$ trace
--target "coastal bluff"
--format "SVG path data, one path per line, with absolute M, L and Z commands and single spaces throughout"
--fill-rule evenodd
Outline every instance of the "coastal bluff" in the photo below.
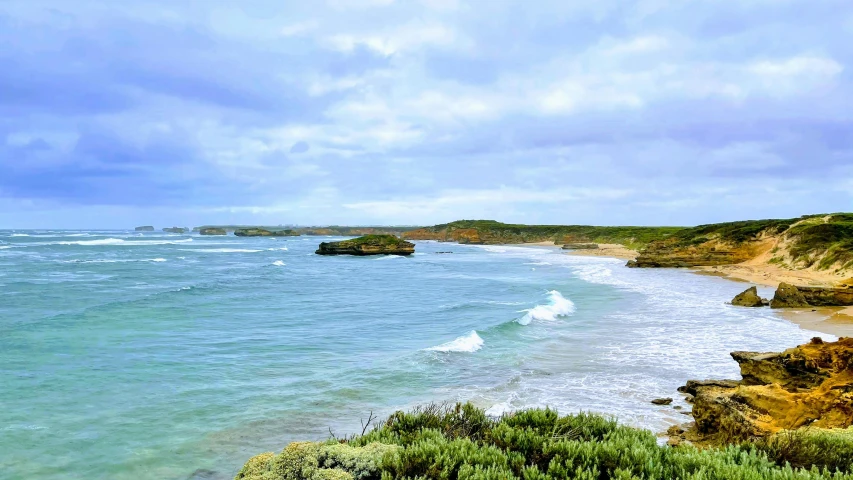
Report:
M 301 234 L 291 229 L 271 230 L 260 228 L 245 228 L 243 229 L 237 229 L 234 231 L 234 235 L 240 237 L 274 237 L 295 236 L 299 236 Z
M 367 235 L 353 239 L 335 242 L 325 242 L 321 243 L 315 253 L 319 255 L 353 255 L 357 256 L 378 255 L 400 255 L 404 256 L 411 255 L 415 252 L 415 245 L 409 242 L 392 235 Z
M 693 404 L 692 413 L 695 423 L 686 433 L 685 439 L 702 443 L 721 444 L 732 440 L 765 437 L 781 432 L 803 428 L 818 429 L 847 428 L 853 425 L 853 338 L 842 338 L 836 342 L 825 342 L 819 338 L 813 338 L 811 342 L 779 353 L 745 352 L 732 352 L 731 356 L 740 366 L 741 380 L 690 381 L 678 390 L 688 395 Z

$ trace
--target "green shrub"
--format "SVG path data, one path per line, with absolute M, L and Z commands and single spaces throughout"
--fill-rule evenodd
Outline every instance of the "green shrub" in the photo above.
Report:
M 429 405 L 410 412 L 397 412 L 366 434 L 336 443 L 294 443 L 278 455 L 263 454 L 251 459 L 236 478 L 242 480 L 392 480 L 396 479 L 491 480 L 521 479 L 528 480 L 574 479 L 591 480 L 621 479 L 760 480 L 853 480 L 853 430 L 795 432 L 745 444 L 701 450 L 691 446 L 661 446 L 652 432 L 619 425 L 612 419 L 590 414 L 562 416 L 550 409 L 531 409 L 493 418 L 469 404 Z

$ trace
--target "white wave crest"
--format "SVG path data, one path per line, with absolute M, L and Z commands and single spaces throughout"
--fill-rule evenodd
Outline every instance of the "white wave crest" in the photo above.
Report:
M 8 249 L 13 248 L 12 246 L 0 246 L 0 249 Z
M 573 302 L 563 297 L 561 293 L 555 290 L 548 292 L 549 298 L 548 304 L 542 305 L 538 305 L 530 309 L 524 310 L 527 313 L 517 322 L 522 325 L 529 325 L 533 320 L 553 321 L 560 317 L 571 315 L 575 310 L 575 306 Z
M 286 247 L 282 247 L 280 248 L 272 248 L 266 249 L 269 251 L 288 251 L 288 248 Z
M 15 233 L 17 234 L 11 234 L 10 237 L 28 237 L 31 235 L 27 234 L 19 234 Z
M 42 244 L 45 245 L 69 245 L 92 246 L 128 246 L 151 245 L 159 245 L 176 244 L 192 242 L 192 238 L 165 241 L 155 240 L 126 240 L 115 238 L 107 238 L 105 239 L 73 241 L 66 241 Z
M 205 249 L 201 248 L 203 249 L 183 250 L 186 251 L 198 252 L 213 253 L 255 253 L 260 252 L 263 250 L 251 249 L 247 249 L 225 248 L 219 248 Z
M 153 262 L 158 263 L 168 261 L 164 258 L 154 258 L 150 259 L 106 259 L 84 260 L 79 259 L 65 260 L 60 260 L 57 262 L 62 263 L 88 264 L 93 263 L 118 263 L 141 262 Z
M 283 266 L 287 265 L 283 262 L 284 261 L 278 260 L 272 263 L 274 264 L 271 265 L 278 266 Z
M 473 330 L 467 335 L 459 337 L 452 341 L 433 347 L 428 348 L 427 351 L 446 352 L 464 352 L 471 353 L 481 349 L 484 343 L 483 339 L 477 334 L 476 330 Z

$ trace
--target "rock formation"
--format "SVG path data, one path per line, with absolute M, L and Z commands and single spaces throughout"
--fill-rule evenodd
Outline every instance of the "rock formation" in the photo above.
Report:
M 415 245 L 392 235 L 368 235 L 353 239 L 336 242 L 322 242 L 315 254 L 326 255 L 410 255 L 414 253 Z
M 290 229 L 278 230 L 270 230 L 259 228 L 246 228 L 242 229 L 236 229 L 233 235 L 242 237 L 273 236 L 277 237 L 282 236 L 299 236 L 300 234 Z
M 598 249 L 600 245 L 593 243 L 569 243 L 565 244 L 561 247 L 563 250 L 579 250 Z
M 768 305 L 769 301 L 760 297 L 757 291 L 757 287 L 753 286 L 734 297 L 731 304 L 736 306 L 751 307 L 760 307 Z
M 777 289 L 773 298 L 770 304 L 771 308 L 800 308 L 814 306 L 848 306 L 853 305 L 853 287 L 848 286 L 842 282 L 842 287 L 831 288 L 802 286 L 796 286 L 786 283 L 781 283 Z
M 226 230 L 222 228 L 217 228 L 211 227 L 209 228 L 201 228 L 199 231 L 200 235 L 227 235 L 227 234 Z
M 808 426 L 823 428 L 845 428 L 853 425 L 853 338 L 841 338 L 838 342 L 827 343 L 816 337 L 811 342 L 779 353 L 733 352 L 731 357 L 740 364 L 742 381 L 692 381 L 678 390 L 693 396 L 692 414 L 696 422 L 686 437 L 695 441 L 713 443 L 767 436 L 782 430 L 790 430 Z
M 139 227 L 135 227 L 135 231 L 140 232 L 152 232 L 155 230 L 153 226 L 137 226 Z
M 189 231 L 187 228 L 177 227 L 166 227 L 168 228 L 163 228 L 162 231 L 168 233 L 183 234 Z

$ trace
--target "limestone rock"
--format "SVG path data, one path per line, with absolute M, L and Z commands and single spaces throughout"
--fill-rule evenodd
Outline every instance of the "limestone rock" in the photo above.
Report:
M 187 233 L 190 229 L 179 227 L 166 227 L 168 228 L 163 228 L 162 231 L 168 233 L 183 234 Z
M 227 234 L 226 230 L 222 228 L 217 228 L 211 227 L 209 228 L 201 228 L 199 231 L 200 235 L 227 235 Z
M 710 443 L 770 435 L 780 431 L 810 426 L 821 428 L 845 428 L 853 425 L 853 338 L 843 338 L 836 342 L 825 342 L 817 338 L 809 343 L 778 353 L 735 352 L 731 355 L 740 365 L 743 381 L 718 381 L 690 382 L 678 390 L 695 394 L 692 412 L 695 421 L 694 434 Z
M 140 232 L 152 232 L 155 230 L 153 226 L 137 226 L 139 227 L 135 227 L 135 231 Z
M 796 286 L 782 282 L 778 287 L 770 304 L 771 308 L 782 308 L 805 307 L 810 306 L 805 297 Z
M 672 403 L 674 399 L 670 398 L 659 398 L 651 401 L 652 404 L 659 405 L 668 405 Z
M 733 298 L 731 304 L 736 306 L 751 307 L 761 307 L 766 305 L 766 300 L 761 298 L 758 294 L 757 287 L 753 286 Z
M 324 242 L 320 244 L 318 249 L 315 253 L 321 255 L 355 255 L 359 256 L 370 255 L 410 255 L 414 253 L 415 249 L 415 245 L 392 235 L 367 235 L 355 239 L 336 242 Z

